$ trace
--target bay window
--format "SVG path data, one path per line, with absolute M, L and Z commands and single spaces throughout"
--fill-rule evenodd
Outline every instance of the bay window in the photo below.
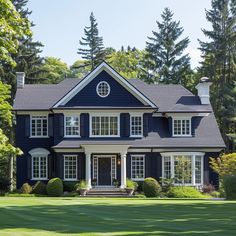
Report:
M 163 154 L 162 155 L 162 176 L 167 179 L 174 178 L 174 184 L 179 185 L 191 185 L 193 186 L 198 185 L 202 185 L 203 183 L 203 153 L 165 153 Z

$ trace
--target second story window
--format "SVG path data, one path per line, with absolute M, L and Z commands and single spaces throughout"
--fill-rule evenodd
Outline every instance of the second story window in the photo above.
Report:
M 141 137 L 143 134 L 142 116 L 130 116 L 130 136 L 135 137 Z
M 173 121 L 173 136 L 191 136 L 191 119 L 187 119 L 179 118 L 178 119 L 174 118 Z
M 119 136 L 119 120 L 118 116 L 92 116 L 91 119 L 91 125 L 90 136 L 115 137 Z
M 31 137 L 47 137 L 48 135 L 48 117 L 46 116 L 31 116 Z
M 79 116 L 65 116 L 65 136 L 78 136 L 80 135 L 79 128 Z

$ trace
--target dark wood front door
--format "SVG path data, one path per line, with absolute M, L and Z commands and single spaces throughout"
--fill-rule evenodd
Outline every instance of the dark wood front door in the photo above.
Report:
M 98 185 L 111 185 L 111 158 L 107 158 L 106 157 L 102 158 L 98 158 Z

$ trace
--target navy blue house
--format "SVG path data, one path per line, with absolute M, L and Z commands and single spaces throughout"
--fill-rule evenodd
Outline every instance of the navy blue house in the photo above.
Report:
M 208 183 L 216 184 L 216 177 L 209 166 L 209 157 L 217 157 L 225 146 L 218 128 L 216 121 L 209 99 L 209 88 L 211 83 L 204 77 L 197 86 L 198 95 L 195 95 L 180 85 L 149 85 L 137 79 L 126 79 L 121 76 L 104 61 L 94 70 L 83 79 L 66 79 L 58 84 L 32 85 L 24 84 L 24 72 L 17 73 L 17 91 L 14 106 L 16 117 L 16 145 L 21 148 L 24 154 L 17 158 L 17 185 L 18 189 L 24 182 L 33 183 L 39 180 L 46 181 L 53 177 L 59 177 L 65 181 L 78 181 L 82 179 L 86 180 L 90 188 L 92 188 L 91 182 L 97 186 L 112 186 L 114 178 L 120 181 L 120 188 L 125 188 L 127 177 L 137 181 L 142 181 L 147 177 L 153 177 L 159 180 L 161 176 L 167 178 L 176 177 L 176 166 L 180 157 L 185 157 L 192 164 L 188 167 L 192 176 L 183 181 L 185 185 L 196 186 L 201 186 Z

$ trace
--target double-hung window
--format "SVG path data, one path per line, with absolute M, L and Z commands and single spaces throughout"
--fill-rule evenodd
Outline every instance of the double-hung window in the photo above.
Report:
M 74 115 L 72 116 L 65 116 L 65 136 L 69 137 L 73 137 L 81 135 L 80 134 L 80 129 L 79 124 L 80 126 L 79 117 L 80 116 L 76 116 Z
M 48 173 L 47 166 L 47 155 L 43 155 L 37 154 L 39 155 L 32 155 L 32 179 L 37 180 L 46 180 L 47 178 L 47 171 Z
M 202 185 L 203 183 L 203 154 L 194 153 L 172 154 L 165 153 L 163 156 L 162 163 L 162 175 L 163 177 L 168 179 L 173 178 L 176 185 L 191 185 L 193 186 L 198 185 Z
M 64 155 L 64 180 L 77 180 L 77 155 Z
M 91 118 L 90 122 L 91 122 L 90 132 L 90 136 L 112 137 L 116 137 L 119 136 L 119 118 L 118 116 L 110 115 L 103 116 L 97 115 L 92 115 Z
M 31 137 L 47 137 L 48 135 L 48 118 L 45 114 L 45 116 L 31 116 Z
M 143 123 L 142 125 L 143 121 L 142 116 L 135 115 L 131 115 L 130 118 L 130 136 L 135 137 L 142 137 L 143 133 Z
M 173 118 L 173 136 L 191 136 L 191 119 L 175 118 Z
M 145 156 L 143 155 L 132 155 L 131 158 L 131 179 L 136 180 L 144 180 L 145 176 Z

